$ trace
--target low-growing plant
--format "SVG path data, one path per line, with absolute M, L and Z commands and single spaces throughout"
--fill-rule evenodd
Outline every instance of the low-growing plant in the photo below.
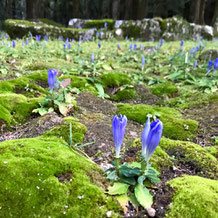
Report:
M 50 112 L 54 112 L 54 111 L 63 115 L 66 116 L 76 107 L 76 104 L 73 97 L 70 92 L 70 88 L 66 87 L 70 84 L 70 79 L 66 79 L 62 81 L 59 81 L 56 77 L 57 73 L 55 70 L 49 69 L 48 71 L 48 75 L 49 93 L 44 99 L 44 100 L 39 103 L 40 107 L 38 108 L 33 110 L 34 113 L 39 113 L 41 116 L 45 114 Z
M 152 117 L 155 119 L 154 122 L 150 123 L 150 119 L 151 115 L 148 115 L 147 121 L 143 130 L 141 139 L 142 145 L 141 163 L 137 162 L 128 163 L 124 163 L 120 166 L 120 152 L 125 133 L 125 128 L 127 124 L 127 117 L 120 115 L 120 119 L 117 115 L 114 116 L 112 125 L 113 127 L 113 136 L 114 138 L 116 155 L 115 156 L 114 167 L 111 168 L 105 171 L 107 178 L 113 182 L 113 185 L 108 188 L 108 194 L 117 196 L 118 201 L 124 206 L 124 210 L 129 201 L 136 207 L 140 205 L 145 208 L 150 216 L 155 216 L 155 210 L 151 207 L 153 202 L 152 196 L 146 186 L 151 187 L 152 183 L 160 183 L 160 179 L 158 178 L 159 172 L 152 167 L 149 161 L 158 144 L 162 136 L 163 126 L 162 122 L 158 119 L 155 118 L 160 115 L 157 114 Z

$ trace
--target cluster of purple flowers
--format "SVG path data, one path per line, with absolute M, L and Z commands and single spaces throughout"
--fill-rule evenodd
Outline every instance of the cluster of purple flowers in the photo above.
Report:
M 156 148 L 160 141 L 162 134 L 163 129 L 163 125 L 161 121 L 157 119 L 157 120 L 151 123 L 150 122 L 150 118 L 148 117 L 141 137 L 142 147 L 142 155 L 143 159 L 147 162 L 149 161 Z M 113 135 L 115 146 L 116 156 L 114 157 L 119 158 L 120 158 L 120 153 L 121 147 L 125 134 L 125 130 L 127 123 L 127 117 L 124 115 L 123 117 L 121 114 L 119 118 L 116 114 L 113 118 L 112 126 L 113 128 Z

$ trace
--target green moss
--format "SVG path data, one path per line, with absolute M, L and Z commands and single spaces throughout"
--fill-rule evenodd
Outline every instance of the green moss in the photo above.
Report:
M 196 121 L 187 119 L 187 120 L 183 119 L 179 111 L 176 110 L 171 108 L 154 106 L 146 105 L 141 105 L 121 104 L 117 104 L 118 109 L 117 113 L 125 115 L 130 119 L 140 123 L 143 124 L 145 123 L 147 118 L 147 114 L 149 113 L 153 114 L 156 113 L 160 114 L 160 118 L 163 123 L 164 128 L 163 133 L 163 135 L 167 137 L 172 139 L 185 140 L 188 138 L 191 139 L 196 136 L 196 131 L 198 128 L 198 122 Z
M 218 185 L 218 181 L 213 180 L 200 177 L 196 176 L 183 176 L 185 177 L 180 177 L 172 180 L 167 183 L 175 190 L 173 199 L 172 204 L 169 211 L 166 216 L 170 218 L 180 217 L 191 218 L 199 218 L 197 217 L 206 218 L 213 218 L 217 217 L 218 210 L 217 209 Z
M 107 22 L 107 27 L 109 30 L 113 30 L 114 28 L 115 21 L 111 19 L 103 19 L 99 20 L 90 20 L 86 22 L 85 27 L 86 28 L 95 28 L 100 29 L 105 27 L 104 24 L 105 26 L 105 22 Z
M 116 101 L 121 101 L 130 100 L 134 98 L 136 93 L 135 90 L 131 89 L 126 89 L 122 90 L 119 90 L 116 94 L 111 97 L 111 100 Z
M 97 93 L 96 89 L 92 85 L 88 83 L 85 77 L 74 76 L 66 75 L 67 76 L 63 76 L 62 79 L 65 79 L 70 78 L 71 80 L 71 87 L 74 88 L 74 87 L 79 89 L 79 90 L 84 92 L 87 91 L 88 91 L 96 95 Z
M 121 73 L 106 73 L 108 74 L 103 74 L 98 78 L 102 81 L 101 82 L 105 88 L 113 87 L 113 88 L 115 87 L 119 87 L 124 85 L 131 84 L 131 81 L 128 75 Z
M 60 27 L 65 27 L 61 24 L 57 23 L 52 20 L 50 20 L 45 18 L 41 18 L 36 20 L 39 21 L 48 25 L 50 25 Z
M 84 135 L 86 132 L 87 131 L 86 126 L 81 123 L 70 117 L 68 117 L 64 119 L 64 123 L 61 125 L 55 127 L 43 134 L 43 137 L 47 137 L 54 136 L 62 138 L 69 144 L 70 142 L 70 122 L 72 126 L 72 140 L 73 144 L 80 143 L 82 143 L 84 139 Z
M 178 92 L 178 88 L 171 82 L 163 82 L 165 83 L 161 83 L 152 87 L 151 89 L 152 93 L 160 97 L 161 96 L 164 94 L 165 94 L 169 97 L 173 96 L 171 95 L 173 94 L 177 92 Z
M 38 73 L 33 73 L 29 76 L 20 77 L 16 79 L 10 80 L 6 80 L 0 81 L 0 95 L 1 93 L 16 92 L 21 93 L 26 96 L 30 96 L 34 97 L 35 95 L 45 94 L 47 93 L 47 91 L 43 89 L 40 85 L 42 82 L 47 84 L 47 73 L 43 72 L 36 72 Z M 32 89 L 32 93 L 28 92 L 30 91 L 25 90 L 25 88 L 28 84 L 28 89 Z
M 42 37 L 46 35 L 53 38 L 59 38 L 57 37 L 62 36 L 65 38 L 72 38 L 76 40 L 78 40 L 80 35 L 83 34 L 89 30 L 87 29 L 75 29 L 69 28 L 59 27 L 52 25 L 48 25 L 44 23 L 36 23 L 25 20 L 19 20 L 7 19 L 4 23 L 5 29 L 8 35 L 12 38 L 22 38 L 25 36 L 29 36 L 27 35 L 31 32 L 33 36 L 37 35 L 41 35 Z
M 199 145 L 189 142 L 170 140 L 171 139 L 162 138 L 159 145 L 168 155 L 175 158 L 176 162 L 182 163 L 184 165 L 188 167 L 192 170 L 195 170 L 195 173 L 199 175 L 205 175 L 211 177 L 209 178 L 214 178 L 216 177 L 216 173 L 218 170 L 217 162 L 216 158 Z
M 125 25 L 122 26 L 122 28 L 124 36 L 125 37 L 127 36 L 131 38 L 131 37 L 134 38 L 139 38 L 141 37 L 141 33 L 142 31 L 141 27 L 131 24 L 129 20 L 129 24 Z
M 160 23 L 159 21 L 160 25 L 162 32 L 164 32 L 167 28 L 167 21 L 164 19 L 163 21 L 162 19 Z
M 14 124 L 16 123 L 14 122 L 24 122 L 31 114 L 33 109 L 36 108 L 39 100 L 38 98 L 29 99 L 22 95 L 15 94 L 11 93 L 8 93 L 4 94 L 0 94 L 0 105 L 3 109 L 4 113 L 1 113 L 0 115 L 0 119 L 1 119 L 7 122 L 9 125 Z
M 213 146 L 209 147 L 205 147 L 205 151 L 206 150 L 212 155 L 217 158 L 218 158 L 218 147 L 218 142 L 216 142 L 217 144 L 216 144 Z
M 105 179 L 100 169 L 94 164 L 65 145 L 63 140 L 54 137 L 45 139 L 40 138 L 16 140 L 7 141 L 0 143 L 0 198 L 5 200 L 0 202 L 0 216 L 3 217 L 67 217 L 104 217 L 106 212 L 112 210 L 113 217 L 117 217 L 119 209 L 116 203 L 113 199 L 104 195 L 104 190 L 99 187 L 104 187 Z M 96 176 L 96 180 L 92 178 Z

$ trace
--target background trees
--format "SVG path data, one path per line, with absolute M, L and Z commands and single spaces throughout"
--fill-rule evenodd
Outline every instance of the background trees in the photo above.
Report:
M 140 0 L 19 0 L 21 1 L 13 0 L 0 0 L 0 20 L 2 21 L 7 18 L 26 19 L 47 18 L 66 25 L 71 18 L 98 19 L 102 18 L 125 19 L 135 19 L 150 18 L 156 16 L 166 18 L 174 15 L 178 15 L 182 16 L 189 21 L 199 24 L 205 24 L 213 25 L 213 24 L 218 16 L 218 0 Z

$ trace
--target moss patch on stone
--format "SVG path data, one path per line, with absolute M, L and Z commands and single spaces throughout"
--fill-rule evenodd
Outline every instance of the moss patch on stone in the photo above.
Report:
M 119 87 L 125 85 L 131 84 L 131 81 L 128 75 L 122 73 L 118 73 L 118 72 L 116 73 L 112 73 L 102 74 L 99 78 L 101 82 L 105 88 L 110 88 Z
M 177 163 L 181 163 L 191 170 L 194 170 L 196 174 L 201 175 L 207 176 L 211 178 L 216 178 L 216 172 L 218 171 L 218 167 L 216 158 L 212 155 L 205 149 L 203 148 L 199 145 L 189 142 L 170 140 L 171 139 L 162 138 L 159 145 L 168 155 L 174 158 Z
M 134 99 L 136 93 L 134 89 L 126 89 L 122 90 L 119 90 L 116 94 L 111 97 L 111 100 L 115 101 L 119 102 L 117 101 L 122 101 Z
M 72 126 L 72 143 L 74 144 L 78 143 L 82 143 L 84 139 L 84 134 L 85 134 L 87 130 L 85 125 L 84 125 L 74 118 L 72 117 L 68 117 L 64 118 L 64 121 L 62 125 L 59 125 L 55 127 L 43 134 L 43 137 L 47 137 L 54 136 L 64 139 L 69 145 L 70 143 L 70 122 Z
M 89 175 L 90 173 L 98 175 L 98 181 L 104 188 L 105 180 L 100 169 L 95 165 L 65 145 L 63 140 L 54 137 L 52 138 L 40 138 L 16 140 L 7 141 L 0 143 L 0 198 L 5 200 L 0 202 L 0 217 L 7 217 L 9 216 L 14 217 L 68 217 L 104 217 L 107 211 L 112 210 L 112 216 L 117 218 L 119 208 L 113 199 L 104 195 L 104 190 L 97 186 L 94 181 Z
M 190 218 L 197 217 L 212 218 L 217 217 L 218 210 L 217 209 L 218 185 L 218 181 L 213 180 L 200 177 L 196 176 L 183 176 L 185 177 L 180 177 L 172 180 L 167 183 L 175 190 L 173 199 L 172 204 L 169 211 L 166 216 L 167 218 L 182 217 Z
M 142 28 L 133 24 L 132 25 L 130 20 L 129 23 L 130 24 L 123 25 L 122 28 L 124 35 L 124 37 L 140 38 L 141 36 Z
M 165 83 L 161 83 L 152 87 L 151 89 L 152 93 L 160 97 L 164 94 L 165 94 L 169 97 L 173 96 L 171 95 L 173 94 L 177 92 L 178 92 L 178 88 L 171 82 L 163 82 Z
M 17 122 L 23 123 L 31 114 L 33 109 L 36 108 L 39 100 L 38 98 L 27 98 L 23 95 L 21 95 L 10 93 L 6 93 L 4 94 L 0 94 L 0 105 L 2 109 L 0 115 L 0 120 L 4 120 L 7 124 L 12 125 L 16 123 Z
M 56 24 L 55 26 L 47 23 L 39 22 L 32 22 L 25 20 L 19 20 L 7 19 L 4 23 L 5 29 L 8 35 L 12 38 L 22 38 L 26 36 L 31 32 L 33 36 L 39 35 L 43 36 L 42 37 L 46 35 L 53 38 L 59 38 L 57 37 L 62 36 L 65 38 L 72 38 L 76 40 L 78 40 L 81 34 L 82 35 L 89 30 L 87 29 L 75 29 L 62 27 L 58 27 Z
M 161 116 L 160 118 L 163 123 L 164 128 L 163 133 L 163 135 L 167 137 L 172 139 L 183 140 L 187 140 L 187 138 L 191 139 L 196 136 L 196 132 L 198 128 L 198 122 L 193 120 L 187 119 L 182 119 L 180 112 L 176 110 L 171 108 L 154 106 L 146 105 L 142 105 L 122 104 L 117 104 L 118 109 L 117 113 L 119 114 L 126 115 L 128 119 L 130 119 L 140 123 L 143 124 L 146 122 L 148 113 L 152 114 L 157 113 Z
M 86 28 L 96 28 L 98 29 L 105 28 L 105 24 L 107 21 L 107 27 L 109 30 L 113 30 L 114 28 L 115 21 L 111 19 L 102 19 L 98 20 L 90 20 L 86 22 L 85 27 Z

